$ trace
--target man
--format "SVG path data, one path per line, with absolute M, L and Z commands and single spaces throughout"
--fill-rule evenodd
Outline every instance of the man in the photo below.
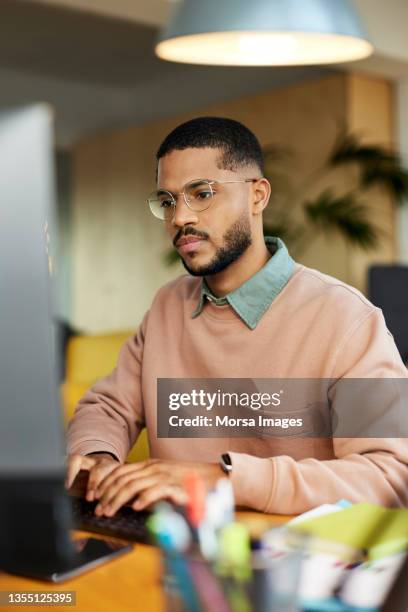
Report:
M 262 151 L 256 137 L 244 125 L 229 119 L 204 116 L 182 124 L 166 137 L 157 153 L 157 190 L 148 198 L 152 213 L 162 221 L 188 273 L 160 288 L 136 335 L 123 345 L 115 371 L 92 388 L 79 403 L 68 433 L 68 487 L 80 468 L 90 470 L 87 500 L 100 500 L 95 513 L 109 515 L 131 500 L 134 509 L 142 509 L 163 498 L 184 503 L 183 481 L 192 468 L 200 473 L 209 488 L 229 469 L 237 504 L 265 511 L 296 514 L 324 502 L 334 502 L 343 497 L 355 502 L 364 500 L 390 505 L 406 504 L 408 492 L 408 444 L 401 438 L 320 438 L 306 437 L 170 439 L 157 437 L 157 378 L 309 378 L 403 378 L 408 375 L 381 314 L 360 292 L 335 279 L 294 262 L 280 239 L 263 237 L 262 215 L 270 197 L 270 185 L 263 175 Z M 143 426 L 147 428 L 152 460 L 134 464 L 123 464 Z

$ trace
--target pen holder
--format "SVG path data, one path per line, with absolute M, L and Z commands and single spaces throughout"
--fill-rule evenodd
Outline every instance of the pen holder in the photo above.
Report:
M 295 612 L 299 610 L 298 601 L 298 590 L 302 559 L 302 549 L 283 552 L 271 557 L 260 551 L 255 552 L 252 558 L 252 578 L 249 586 L 249 590 L 253 612 Z
M 208 562 L 196 554 L 182 554 L 167 551 L 163 552 L 163 585 L 167 612 L 228 612 L 238 610 L 242 612 L 295 612 L 299 610 L 297 597 L 302 553 L 301 549 L 288 551 L 274 556 L 258 551 L 254 552 L 251 559 L 251 565 L 244 574 L 221 571 L 217 564 Z

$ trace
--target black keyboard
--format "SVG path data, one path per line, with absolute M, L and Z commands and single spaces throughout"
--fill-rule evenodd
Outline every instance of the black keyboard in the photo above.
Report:
M 134 541 L 144 543 L 152 543 L 148 536 L 146 521 L 150 513 L 143 511 L 136 511 L 129 507 L 123 507 L 112 517 L 97 516 L 93 513 L 98 502 L 89 502 L 82 498 L 78 498 L 72 497 L 73 518 L 75 528 L 102 534 L 107 536 L 116 537 L 125 540 Z

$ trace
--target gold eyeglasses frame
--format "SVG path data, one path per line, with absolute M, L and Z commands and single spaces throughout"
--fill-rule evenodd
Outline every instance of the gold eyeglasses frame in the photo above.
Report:
M 209 208 L 213 201 L 214 192 L 212 186 L 219 184 L 244 183 L 253 183 L 261 180 L 262 176 L 257 178 L 253 178 L 236 180 L 227 180 L 223 181 L 219 180 L 199 179 L 195 179 L 185 184 L 182 191 L 176 194 L 173 193 L 165 189 L 154 190 L 149 196 L 146 201 L 149 205 L 152 214 L 157 218 L 163 221 L 170 220 L 169 218 L 157 216 L 153 210 L 154 205 L 152 205 L 152 201 L 157 201 L 157 195 L 160 194 L 160 195 L 164 194 L 169 196 L 171 200 L 173 214 L 172 212 L 171 220 L 174 216 L 177 202 L 177 196 L 182 195 L 185 203 L 189 209 L 195 212 L 203 212 Z M 211 198 L 209 198 L 209 204 L 203 208 L 197 210 L 191 206 L 191 203 L 188 198 L 186 192 L 188 186 L 201 183 L 209 186 L 211 193 Z

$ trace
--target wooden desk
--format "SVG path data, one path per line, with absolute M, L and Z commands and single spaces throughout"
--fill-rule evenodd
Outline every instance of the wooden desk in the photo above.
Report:
M 136 544 L 131 552 L 83 575 L 59 585 L 23 578 L 0 572 L 0 591 L 76 591 L 76 607 L 62 606 L 58 610 L 80 612 L 161 612 L 165 611 L 164 600 L 160 584 L 161 567 L 159 550 L 152 546 Z M 254 512 L 239 512 L 236 517 L 249 525 L 251 531 L 262 530 L 270 526 L 286 522 L 290 517 L 274 515 L 265 515 Z M 56 609 L 50 606 L 25 606 L 25 610 L 42 610 L 49 612 Z M 82 537 L 87 536 L 98 537 L 97 535 L 76 531 L 73 537 Z M 22 606 L 1 606 L 1 610 L 11 610 L 22 609 Z

